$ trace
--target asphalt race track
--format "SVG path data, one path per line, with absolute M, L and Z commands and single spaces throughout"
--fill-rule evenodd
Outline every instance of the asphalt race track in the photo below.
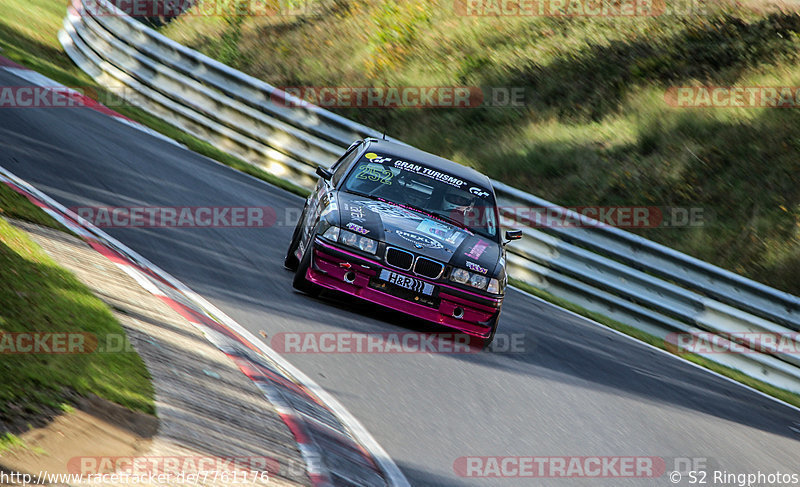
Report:
M 286 354 L 288 359 L 336 397 L 367 429 L 386 450 L 413 485 L 459 486 L 464 485 L 672 485 L 668 476 L 677 458 L 705 458 L 710 470 L 725 470 L 731 473 L 780 472 L 799 473 L 798 412 L 733 383 L 515 291 L 509 291 L 498 334 L 516 335 L 525 349 L 518 353 L 490 352 L 471 354 Z M 427 330 L 427 324 L 351 300 L 315 299 L 295 292 L 281 262 L 295 221 L 303 200 L 86 108 L 0 109 L 0 164 L 67 206 L 270 206 L 277 212 L 277 225 L 267 228 L 107 228 L 107 232 L 182 281 L 254 333 L 264 330 L 270 337 L 282 332 L 391 332 Z M 453 461 L 463 456 L 652 456 L 665 458 L 667 474 L 654 479 L 469 479 L 455 474 Z M 29 82 L 0 71 L 0 85 L 23 86 Z M 676 485 L 690 485 L 686 478 Z

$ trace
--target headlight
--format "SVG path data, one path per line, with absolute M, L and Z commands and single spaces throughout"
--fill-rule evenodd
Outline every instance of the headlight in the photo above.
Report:
M 488 279 L 484 276 L 477 274 L 473 274 L 470 279 L 469 284 L 474 287 L 482 289 L 485 289 L 486 285 L 487 285 Z
M 462 284 L 467 284 L 473 287 L 481 289 L 486 289 L 488 278 L 479 274 L 470 272 L 464 269 L 458 268 L 453 268 L 450 275 L 450 280 Z
M 497 279 L 492 278 L 489 282 L 488 289 L 487 287 L 487 292 L 494 294 L 501 294 L 501 288 L 500 281 Z
M 375 240 L 363 236 L 359 238 L 358 245 L 359 249 L 363 251 L 368 253 L 375 254 L 377 248 L 377 244 Z
M 341 230 L 340 235 L 339 241 L 344 244 L 353 247 L 357 246 L 358 237 L 355 233 L 344 230 Z
M 338 242 L 351 247 L 359 249 L 364 252 L 372 254 L 375 254 L 377 250 L 377 241 L 367 237 L 358 235 L 355 233 L 336 227 L 336 234 L 338 237 Z M 330 228 L 323 236 L 326 237 L 331 230 Z
M 338 241 L 339 240 L 340 228 L 336 226 L 331 226 L 324 232 L 322 236 L 327 239 L 334 241 Z
M 450 279 L 455 282 L 459 283 L 464 284 L 468 282 L 470 277 L 470 273 L 463 269 L 458 268 L 454 268 L 451 274 Z

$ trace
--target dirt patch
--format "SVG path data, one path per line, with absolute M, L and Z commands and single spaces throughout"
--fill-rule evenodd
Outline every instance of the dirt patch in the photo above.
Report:
M 0 472 L 10 473 L 12 471 L 30 474 L 38 478 L 40 472 L 57 473 L 68 473 L 67 466 L 71 458 L 87 456 L 135 456 L 150 449 L 151 439 L 156 433 L 158 428 L 158 420 L 153 416 L 131 411 L 118 405 L 97 397 L 79 399 L 77 407 L 73 412 L 65 412 L 55 417 L 46 426 L 32 429 L 17 436 L 25 444 L 0 454 Z M 0 474 L 0 485 L 21 485 L 21 482 L 11 482 Z

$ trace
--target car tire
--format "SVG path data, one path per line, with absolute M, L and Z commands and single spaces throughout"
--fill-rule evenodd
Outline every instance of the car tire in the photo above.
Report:
M 297 250 L 301 234 L 301 225 L 305 218 L 305 207 L 294 230 L 292 238 L 284 260 L 284 267 L 289 270 L 296 271 L 298 267 L 299 262 L 295 254 Z
M 298 244 L 297 239 L 293 239 L 287 251 L 283 264 L 285 268 L 291 271 L 296 271 L 298 267 L 299 262 L 295 254 Z
M 321 290 L 320 288 L 306 279 L 306 274 L 311 264 L 311 257 L 313 253 L 313 235 L 306 250 L 306 251 L 296 269 L 293 281 L 293 287 L 297 290 L 315 297 L 319 295 Z

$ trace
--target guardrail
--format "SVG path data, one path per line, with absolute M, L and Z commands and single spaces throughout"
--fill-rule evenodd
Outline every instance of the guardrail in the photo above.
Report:
M 354 139 L 381 136 L 380 132 L 301 101 L 264 82 L 233 69 L 184 46 L 127 17 L 106 0 L 77 0 L 69 9 L 58 38 L 73 61 L 102 84 L 185 131 L 270 172 L 305 187 L 313 187 L 315 166 L 329 166 Z M 787 334 L 800 331 L 800 299 L 614 227 L 610 227 L 499 182 L 494 183 L 500 206 L 538 208 L 581 222 L 582 226 L 525 227 L 525 238 L 509 247 L 509 269 L 511 276 L 670 342 L 673 333 L 716 333 L 723 344 L 730 333 L 742 332 Z M 701 355 L 778 387 L 800 394 L 800 356 L 785 352 L 785 347 L 762 353 L 709 353 Z

